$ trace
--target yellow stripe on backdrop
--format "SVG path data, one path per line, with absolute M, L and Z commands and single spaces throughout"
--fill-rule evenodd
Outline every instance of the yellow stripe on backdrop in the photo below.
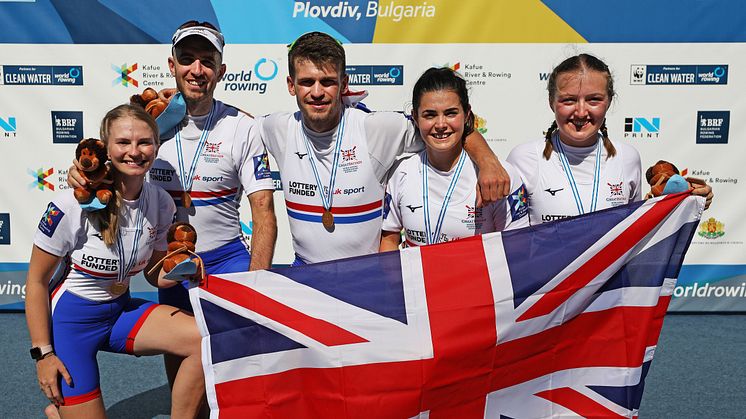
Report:
M 414 0 L 378 0 L 378 14 L 373 43 L 568 43 L 586 43 L 585 39 L 539 0 L 465 0 L 461 1 L 443 0 L 418 1 Z

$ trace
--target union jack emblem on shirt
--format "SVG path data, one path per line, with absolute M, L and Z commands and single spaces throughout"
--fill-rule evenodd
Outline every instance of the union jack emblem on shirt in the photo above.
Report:
M 482 214 L 483 208 L 477 208 L 479 207 L 466 205 L 465 206 L 467 210 L 467 217 L 470 219 L 481 218 Z
M 623 194 L 623 187 L 622 189 L 623 182 L 622 182 L 614 184 L 608 183 L 607 184 L 610 188 L 611 197 L 612 196 L 622 196 Z
M 610 209 L 558 222 L 445 243 L 292 268 L 214 276 L 189 292 L 203 339 L 203 359 L 212 417 L 528 418 L 547 417 L 637 417 L 645 376 L 652 360 L 662 321 L 685 253 L 703 208 L 704 199 L 678 194 Z
M 353 148 L 345 150 L 343 149 L 342 148 L 341 153 L 343 160 L 344 161 L 351 161 L 356 160 L 356 146 L 353 147 Z
M 208 153 L 218 153 L 222 142 L 216 143 L 205 142 L 205 151 Z

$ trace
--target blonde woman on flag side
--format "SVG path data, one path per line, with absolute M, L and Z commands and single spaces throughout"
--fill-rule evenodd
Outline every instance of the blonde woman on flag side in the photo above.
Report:
M 471 110 L 465 80 L 457 73 L 449 68 L 430 68 L 417 81 L 414 88 L 412 118 L 425 144 L 425 150 L 403 161 L 393 173 L 387 185 L 380 251 L 396 250 L 403 230 L 406 246 L 418 246 L 445 242 L 484 233 L 523 227 L 528 225 L 525 191 L 519 173 L 509 164 L 502 164 L 510 177 L 510 195 L 481 208 L 477 207 L 476 188 L 478 169 L 466 155 L 464 145 L 466 138 L 474 129 L 474 116 Z
M 130 297 L 129 286 L 131 277 L 145 271 L 148 281 L 157 286 L 173 286 L 178 284 L 148 272 L 166 253 L 166 234 L 175 214 L 174 202 L 165 191 L 144 181 L 159 147 L 156 122 L 141 107 L 121 105 L 108 112 L 102 121 L 101 135 L 111 161 L 114 195 L 106 208 L 95 212 L 84 211 L 74 197 L 72 189 L 60 192 L 47 207 L 35 235 L 27 280 L 26 316 L 32 344 L 31 355 L 36 362 L 38 383 L 42 392 L 60 411 L 48 406 L 46 414 L 53 417 L 59 413 L 63 418 L 102 418 L 106 416 L 101 393 L 96 355 L 98 351 L 129 354 L 137 356 L 169 353 L 184 357 L 172 390 L 171 416 L 175 418 L 194 417 L 198 412 L 204 392 L 204 377 L 201 364 L 200 335 L 193 317 L 175 308 Z M 63 267 L 57 276 L 55 269 L 61 262 Z

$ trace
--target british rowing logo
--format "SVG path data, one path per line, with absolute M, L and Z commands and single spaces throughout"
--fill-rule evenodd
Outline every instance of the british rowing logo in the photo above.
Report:
M 208 153 L 218 153 L 220 149 L 222 142 L 216 143 L 205 142 L 205 151 Z
M 356 155 L 355 153 L 356 149 L 356 145 L 352 148 L 347 150 L 341 150 L 342 157 L 344 162 L 356 160 Z

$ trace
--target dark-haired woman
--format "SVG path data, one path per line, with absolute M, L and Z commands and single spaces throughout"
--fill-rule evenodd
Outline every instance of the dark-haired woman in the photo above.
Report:
M 32 356 L 36 359 L 38 382 L 43 393 L 59 410 L 61 417 L 106 417 L 100 390 L 96 355 L 99 350 L 137 355 L 172 353 L 185 357 L 172 392 L 172 417 L 195 417 L 205 389 L 200 356 L 200 336 L 193 317 L 171 307 L 129 297 L 129 279 L 139 272 L 146 272 L 164 255 L 167 246 L 165 237 L 175 211 L 173 201 L 165 191 L 144 181 L 158 150 L 158 130 L 154 120 L 142 108 L 122 105 L 108 112 L 102 122 L 101 132 L 111 163 L 115 196 L 104 210 L 93 212 L 83 211 L 70 190 L 63 191 L 49 204 L 40 222 L 34 241 L 27 280 L 26 316 L 32 344 Z M 164 286 L 177 284 L 155 276 L 145 276 L 151 284 Z M 60 262 L 64 268 L 59 277 L 51 278 Z M 48 408 L 47 415 L 56 414 Z
M 615 94 L 612 76 L 607 65 L 593 55 L 581 54 L 564 61 L 555 68 L 550 76 L 547 87 L 550 107 L 556 116 L 543 140 L 522 144 L 513 149 L 507 159 L 521 174 L 530 198 L 529 219 L 532 225 L 543 223 L 642 200 L 643 188 L 640 156 L 636 149 L 627 144 L 613 141 L 609 138 L 606 127 L 606 114 Z M 711 187 L 698 180 L 689 178 L 690 186 L 694 194 L 706 197 L 708 207 L 713 196 Z
M 477 169 L 463 149 L 464 139 L 474 128 L 474 119 L 469 102 L 465 80 L 449 68 L 431 68 L 420 77 L 414 87 L 412 117 L 426 146 L 424 150 L 402 162 L 392 175 L 387 185 L 383 228 L 380 251 L 395 250 L 399 244 L 401 231 L 405 232 L 405 241 L 408 246 L 417 246 L 449 241 L 484 233 L 528 226 L 526 199 L 521 179 L 517 171 L 508 164 L 503 164 L 511 179 L 510 196 L 477 209 L 476 200 Z

